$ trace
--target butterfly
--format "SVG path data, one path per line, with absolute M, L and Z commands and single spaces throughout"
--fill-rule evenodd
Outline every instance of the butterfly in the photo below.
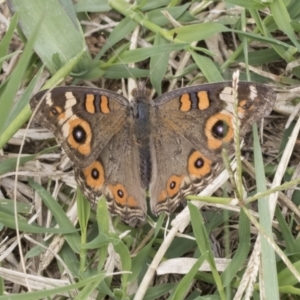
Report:
M 103 194 L 106 198 L 111 215 L 119 215 L 124 222 L 131 223 L 137 221 L 144 221 L 147 213 L 146 192 L 149 188 L 151 210 L 156 215 L 162 212 L 172 213 L 187 195 L 198 193 L 214 179 L 224 167 L 221 152 L 225 145 L 230 155 L 233 153 L 234 122 L 231 82 L 220 82 L 180 88 L 161 95 L 154 100 L 150 99 L 149 92 L 143 83 L 139 83 L 132 102 L 114 91 L 98 88 L 67 86 L 39 92 L 30 101 L 31 109 L 35 110 L 41 100 L 45 99 L 36 110 L 35 121 L 52 131 L 74 165 L 75 178 L 82 192 L 94 204 Z M 262 84 L 251 82 L 238 82 L 238 117 L 240 121 L 240 133 L 243 137 L 250 125 L 269 115 L 276 100 L 276 94 L 272 89 Z

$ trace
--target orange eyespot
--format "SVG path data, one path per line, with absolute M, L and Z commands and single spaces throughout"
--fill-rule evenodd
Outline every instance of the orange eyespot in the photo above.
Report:
M 58 106 L 55 106 L 51 107 L 51 108 L 49 113 L 51 118 L 52 117 L 59 116 L 57 117 L 58 119 L 62 118 L 61 114 L 62 112 L 62 108 Z
M 86 183 L 90 188 L 97 189 L 101 188 L 103 186 L 105 179 L 104 169 L 102 164 L 98 161 L 95 161 L 89 166 L 83 170 L 83 174 L 85 178 Z
M 115 185 L 109 185 L 109 189 L 111 190 L 114 199 L 118 205 L 124 207 L 124 206 L 128 206 L 134 208 L 138 207 L 138 203 L 134 197 L 132 196 L 128 196 L 127 190 L 125 188 L 122 184 L 119 183 Z
M 71 147 L 76 149 L 77 151 L 83 155 L 87 155 L 91 153 L 91 145 L 90 145 L 92 137 L 92 132 L 90 126 L 87 122 L 82 119 L 78 118 L 76 118 L 68 122 L 68 127 L 66 127 L 69 131 L 68 133 L 64 133 L 64 135 L 68 136 L 68 142 Z
M 211 167 L 212 161 L 210 160 L 206 157 L 200 152 L 199 151 L 195 151 L 189 156 L 188 161 L 188 172 L 192 175 L 196 176 L 197 177 L 202 177 L 209 174 L 211 171 Z
M 233 138 L 233 133 L 232 116 L 224 113 L 217 113 L 209 118 L 206 123 L 205 128 L 205 134 L 207 138 L 208 146 L 211 149 L 216 149 L 220 148 L 223 144 L 224 143 L 229 143 Z
M 173 197 L 175 195 L 179 192 L 182 181 L 184 177 L 185 176 L 178 176 L 174 175 L 170 177 L 167 182 L 167 186 L 166 190 L 169 197 Z

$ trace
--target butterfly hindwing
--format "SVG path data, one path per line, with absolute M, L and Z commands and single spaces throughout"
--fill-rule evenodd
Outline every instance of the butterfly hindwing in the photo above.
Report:
M 79 184 L 84 194 L 92 203 L 96 203 L 100 196 L 104 195 L 108 202 L 108 208 L 112 215 L 120 215 L 122 220 L 129 223 L 134 219 L 144 220 L 146 213 L 146 194 L 141 181 L 139 163 L 140 159 L 138 147 L 135 144 L 132 125 L 128 120 L 119 132 L 115 133 L 107 145 L 101 151 L 96 159 L 88 166 L 84 168 L 74 166 L 76 180 Z

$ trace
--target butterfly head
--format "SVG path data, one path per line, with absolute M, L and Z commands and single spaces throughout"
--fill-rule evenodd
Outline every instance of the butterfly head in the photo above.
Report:
M 136 88 L 132 90 L 132 96 L 133 96 L 136 103 L 139 103 L 144 102 L 148 103 L 150 102 L 150 98 L 151 92 L 146 86 L 144 81 L 139 81 L 137 82 L 137 86 Z

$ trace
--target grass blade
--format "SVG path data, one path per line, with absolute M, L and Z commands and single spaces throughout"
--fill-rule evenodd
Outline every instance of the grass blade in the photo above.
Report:
M 11 10 L 15 12 L 19 11 L 19 23 L 22 30 L 27 39 L 30 39 L 38 27 L 39 29 L 34 45 L 34 49 L 45 64 L 48 70 L 53 74 L 70 60 L 83 50 L 86 49 L 84 37 L 80 29 L 74 9 L 71 1 L 65 0 L 63 6 L 62 1 L 55 0 L 51 1 L 37 0 L 9 0 Z M 74 69 L 75 74 L 88 69 L 92 63 L 90 54 L 85 50 L 84 54 Z M 44 21 L 40 22 L 41 18 Z

